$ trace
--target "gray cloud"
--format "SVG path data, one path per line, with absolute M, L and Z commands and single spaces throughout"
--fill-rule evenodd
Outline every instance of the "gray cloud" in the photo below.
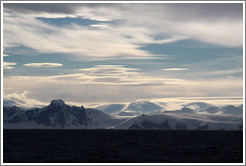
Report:
M 23 13 L 43 12 L 56 13 L 64 13 L 69 14 L 74 13 L 74 12 L 76 5 L 77 4 L 70 4 L 48 3 L 49 4 L 45 3 L 4 3 L 4 8 L 7 9 L 18 12 Z
M 63 64 L 57 63 L 28 63 L 30 64 L 25 64 L 22 66 L 33 67 L 59 67 L 63 66 Z
M 106 8 L 111 10 L 124 11 L 129 11 L 129 10 L 133 12 L 150 14 L 162 12 L 168 15 L 161 15 L 164 17 L 168 16 L 171 19 L 184 20 L 182 21 L 191 20 L 199 20 L 204 19 L 210 21 L 216 19 L 230 18 L 231 19 L 243 19 L 243 3 L 186 3 L 164 4 L 166 3 L 158 4 L 143 4 L 139 3 L 115 4 L 91 3 L 4 3 L 4 8 L 22 13 L 45 12 L 51 13 L 55 13 L 74 14 L 77 10 L 85 8 L 98 9 Z M 156 10 L 151 10 L 154 8 Z
M 186 20 L 205 20 L 210 21 L 220 19 L 242 19 L 243 17 L 243 4 L 235 3 L 217 3 L 191 4 L 187 3 L 185 4 L 166 4 L 166 8 L 170 9 L 170 11 L 173 11 L 171 16 L 170 17 L 174 19 L 177 19 L 185 21 Z
M 119 6 L 115 4 L 91 3 L 4 3 L 4 8 L 7 9 L 17 12 L 22 13 L 37 13 L 41 12 L 54 13 L 73 14 L 76 13 L 77 10 L 83 8 L 101 8 L 103 7 L 110 8 L 108 7 Z

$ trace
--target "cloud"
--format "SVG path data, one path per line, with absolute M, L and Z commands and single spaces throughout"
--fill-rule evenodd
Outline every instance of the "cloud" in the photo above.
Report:
M 190 69 L 184 68 L 168 68 L 166 69 L 161 69 L 164 71 L 183 71 L 188 70 Z
M 90 68 L 78 69 L 82 73 L 78 74 L 77 73 L 78 78 L 81 82 L 81 84 L 87 84 L 85 83 L 95 84 L 99 84 L 99 83 L 111 85 L 134 86 L 152 86 L 157 85 L 155 86 L 163 85 L 174 84 L 178 85 L 184 81 L 181 79 L 171 78 L 160 76 L 149 75 L 142 71 L 142 70 L 135 68 L 128 68 L 123 65 L 95 65 L 94 67 Z M 73 74 L 70 76 L 74 76 Z M 68 77 L 68 74 L 67 76 L 64 77 Z
M 189 4 L 148 4 L 148 6 L 144 6 L 147 4 L 140 4 L 134 5 L 134 9 L 131 4 L 127 4 L 125 10 L 129 12 L 130 17 L 128 19 L 128 23 L 135 25 L 142 26 L 150 28 L 154 31 L 159 33 L 159 35 L 167 35 L 174 34 L 184 36 L 191 39 L 228 47 L 242 47 L 243 41 L 243 4 L 198 4 Z M 146 26 L 146 22 L 152 23 L 147 25 Z
M 193 109 L 200 110 L 204 110 L 209 107 L 212 106 L 220 106 L 233 105 L 238 106 L 242 104 L 243 102 L 243 97 L 178 97 L 174 98 L 165 98 L 149 99 L 149 101 L 155 102 L 161 104 L 165 109 L 166 110 L 170 111 L 175 110 L 179 110 L 184 107 L 187 107 Z
M 104 10 L 108 8 L 112 11 L 111 15 L 117 15 L 114 10 L 119 10 L 126 11 L 126 9 L 139 10 L 142 12 L 141 10 L 145 9 L 147 12 L 149 8 L 155 8 L 158 13 L 162 11 L 166 12 L 168 17 L 172 19 L 187 20 L 196 20 L 199 18 L 203 20 L 209 20 L 219 18 L 232 18 L 230 19 L 242 18 L 242 13 L 243 8 L 242 4 L 238 3 L 178 3 L 173 4 L 171 3 L 148 4 L 138 3 L 125 3 L 121 4 L 117 3 L 118 4 L 112 3 L 51 3 L 27 3 L 29 4 L 23 3 L 5 3 L 3 8 L 22 13 L 45 13 L 68 14 L 75 14 L 79 13 L 79 11 L 83 10 L 89 12 L 98 11 L 94 13 L 99 13 Z M 105 12 L 100 14 L 105 16 Z
M 206 74 L 210 75 L 228 75 L 232 74 L 243 73 L 243 69 L 241 68 L 234 68 L 236 69 L 223 70 L 211 71 Z
M 123 36 L 122 32 L 119 32 L 118 26 L 111 29 L 104 30 L 96 29 L 91 29 L 86 27 L 75 25 L 77 26 L 64 27 L 62 28 L 49 25 L 33 18 L 23 16 L 19 15 L 14 16 L 4 17 L 4 22 L 5 26 L 4 31 L 4 48 L 13 45 L 23 45 L 27 47 L 38 51 L 42 53 L 57 53 L 68 54 L 72 60 L 71 56 L 75 56 L 76 60 L 97 59 L 113 58 L 136 59 L 142 59 L 151 57 L 153 55 L 143 50 L 138 49 L 140 46 L 134 42 L 141 42 L 139 38 L 131 42 L 132 39 L 127 39 L 129 38 Z M 130 28 L 129 33 L 136 32 L 143 36 L 145 29 L 136 27 L 136 29 Z M 25 29 L 29 29 L 28 31 Z
M 183 77 L 194 79 L 195 78 L 197 79 L 202 77 L 205 78 L 212 78 L 216 79 L 223 78 L 227 78 L 232 80 L 237 77 L 242 77 L 243 75 L 243 68 L 239 68 L 223 69 L 210 68 L 208 65 L 207 68 L 203 67 L 204 68 L 198 68 L 194 67 L 193 70 L 188 70 L 190 71 L 186 74 L 188 75 L 183 75 Z M 236 75 L 235 77 L 232 75 Z M 241 75 L 241 76 L 239 75 L 240 73 Z
M 32 99 L 28 97 L 29 92 L 27 91 L 23 91 L 23 93 L 19 93 L 15 92 L 16 93 L 6 94 L 4 92 L 3 97 L 3 105 L 6 106 L 16 106 L 24 108 L 25 108 L 42 107 L 43 106 L 47 104 L 47 103 L 36 100 L 37 99 Z
M 12 62 L 3 62 L 3 69 L 7 70 L 10 69 L 14 69 L 15 67 L 14 66 L 18 63 Z
M 75 61 L 102 60 L 137 59 L 172 58 L 172 55 L 157 55 L 143 49 L 150 44 L 165 44 L 187 39 L 204 42 L 225 47 L 242 47 L 242 29 L 243 25 L 242 16 L 242 4 L 155 4 L 72 4 L 23 4 L 18 3 L 4 5 L 3 22 L 4 47 L 22 46 L 30 48 L 41 53 L 58 53 L 65 57 Z M 174 64 L 169 64 L 164 71 L 186 71 L 187 75 L 183 75 L 179 72 L 164 72 L 160 70 L 156 71 L 144 67 L 140 70 L 131 66 L 142 63 L 133 61 L 127 62 L 129 66 L 119 65 L 98 65 L 73 71 L 67 74 L 48 76 L 13 76 L 4 78 L 4 85 L 11 89 L 5 94 L 22 93 L 25 89 L 31 92 L 27 95 L 39 101 L 48 102 L 56 97 L 79 103 L 102 102 L 131 101 L 152 98 L 190 96 L 204 97 L 223 96 L 242 96 L 243 88 L 242 78 L 220 78 L 224 75 L 241 73 L 242 68 L 223 70 L 219 67 L 228 65 L 228 61 L 224 62 L 217 66 L 218 61 L 216 60 L 208 66 L 202 62 L 200 64 L 176 65 L 185 68 L 167 68 Z M 90 22 L 85 25 L 72 22 L 65 26 L 57 26 L 42 21 L 35 17 L 48 18 L 58 18 L 66 20 L 67 17 Z M 31 63 L 24 66 L 44 67 L 44 63 Z M 164 63 L 153 61 L 149 62 L 156 68 Z M 13 69 L 16 64 L 8 65 L 5 61 L 5 67 Z M 234 61 L 233 66 L 238 65 L 239 61 Z M 119 64 L 125 64 L 121 60 Z M 218 70 L 214 72 L 215 66 Z
M 33 67 L 59 67 L 63 66 L 63 64 L 57 63 L 28 63 L 30 64 L 25 64 L 22 66 Z
M 40 12 L 57 13 L 67 13 L 65 14 L 73 13 L 74 9 L 75 6 L 76 8 L 76 5 L 68 4 L 62 4 L 56 3 L 58 4 L 52 3 L 17 3 L 6 3 L 2 6 L 4 6 L 4 8 L 8 9 L 22 13 L 27 13 Z
M 122 76 L 120 77 L 126 76 L 138 74 L 136 71 L 139 71 L 139 69 L 133 68 L 127 68 L 123 65 L 96 65 L 92 68 L 88 68 L 80 69 L 78 70 L 81 71 L 88 74 L 88 75 L 101 76 L 111 76 L 113 77 L 118 76 Z
M 3 53 L 3 57 L 8 57 L 10 55 L 4 54 Z
M 236 96 L 241 97 L 243 94 L 243 81 L 241 78 L 229 79 L 201 79 L 197 80 L 164 78 L 155 76 L 156 77 L 145 75 L 145 73 L 137 72 L 131 75 L 129 70 L 129 75 L 121 75 L 120 73 L 116 73 L 110 77 L 110 76 L 97 73 L 85 73 L 81 71 L 83 73 L 74 73 L 65 75 L 51 76 L 19 76 L 5 77 L 3 81 L 5 88 L 8 87 L 13 89 L 5 89 L 6 93 L 4 94 L 9 94 L 26 90 L 30 92 L 30 96 L 40 101 L 47 102 L 55 98 L 61 98 L 69 102 L 85 103 L 87 104 L 92 103 L 97 104 L 115 102 L 128 102 L 142 99 L 147 100 L 151 98 L 190 97 L 227 97 Z
M 61 3 L 52 3 L 54 4 L 48 3 L 48 4 L 43 3 L 39 4 L 35 3 L 33 4 L 29 3 L 29 4 L 12 3 L 10 4 L 6 3 L 3 7 L 8 10 L 14 11 L 20 14 L 27 14 L 32 15 L 37 17 L 40 16 L 48 18 L 54 18 L 77 17 L 94 20 L 99 21 L 110 21 L 114 19 L 119 15 L 114 9 L 115 4 L 114 4 L 106 3 L 108 4 L 99 3 L 93 4 L 95 3 L 65 3 L 67 4 Z
M 229 47 L 242 47 L 243 41 L 243 35 L 242 4 L 167 4 L 163 3 L 159 4 L 131 4 L 126 4 L 5 4 L 4 7 L 4 47 L 19 45 L 28 47 L 43 53 L 60 53 L 68 55 L 69 58 L 74 59 L 72 56 L 76 56 L 76 60 L 83 60 L 128 59 L 150 59 L 159 56 L 142 49 L 141 48 L 148 44 L 164 44 L 186 39 L 191 39 L 218 45 Z M 60 27 L 51 25 L 36 19 L 36 17 L 55 18 L 65 18 L 70 17 L 82 19 L 90 19 L 96 21 L 100 23 L 87 26 L 79 25 L 75 23 L 70 25 Z M 101 25 L 100 21 L 107 21 Z

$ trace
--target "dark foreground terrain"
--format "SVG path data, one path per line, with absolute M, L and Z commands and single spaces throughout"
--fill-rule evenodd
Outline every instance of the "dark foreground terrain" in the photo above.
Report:
M 3 159 L 4 163 L 90 163 L 239 163 L 243 162 L 243 131 L 178 131 L 144 130 L 3 130 Z

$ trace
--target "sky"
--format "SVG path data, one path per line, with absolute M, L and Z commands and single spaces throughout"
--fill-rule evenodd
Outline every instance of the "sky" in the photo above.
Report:
M 63 99 L 66 103 L 89 106 L 112 103 L 127 103 L 139 100 L 154 101 L 161 103 L 166 102 L 187 102 L 202 101 L 217 104 L 243 104 L 243 4 L 237 3 L 144 3 L 47 3 L 3 3 L 3 96 L 5 105 L 16 105 L 28 108 L 44 105 L 55 99 Z

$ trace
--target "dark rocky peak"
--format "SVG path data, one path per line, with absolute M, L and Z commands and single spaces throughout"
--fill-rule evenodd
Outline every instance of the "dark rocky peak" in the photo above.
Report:
M 223 112 L 226 114 L 240 114 L 238 115 L 243 114 L 243 109 L 239 107 L 236 107 L 232 105 L 228 105 L 224 107 L 223 108 Z
M 64 106 L 65 104 L 65 102 L 63 100 L 59 99 L 55 100 L 52 100 L 50 104 L 50 105 L 54 105 L 59 106 L 57 105 L 61 106 Z
M 49 109 L 47 110 L 52 110 L 56 111 L 65 109 L 66 108 L 70 106 L 66 105 L 64 101 L 60 99 L 56 100 L 52 100 L 50 103 L 50 104 L 47 108 Z
M 205 111 L 211 114 L 214 114 L 218 112 L 219 110 L 220 112 L 220 107 L 213 106 L 208 108 L 205 110 Z
M 225 109 L 235 109 L 236 107 L 232 105 L 228 105 L 223 108 Z
M 8 111 L 17 112 L 21 112 L 25 111 L 20 108 L 16 106 L 12 106 L 10 107 L 4 107 L 3 106 L 4 110 Z

